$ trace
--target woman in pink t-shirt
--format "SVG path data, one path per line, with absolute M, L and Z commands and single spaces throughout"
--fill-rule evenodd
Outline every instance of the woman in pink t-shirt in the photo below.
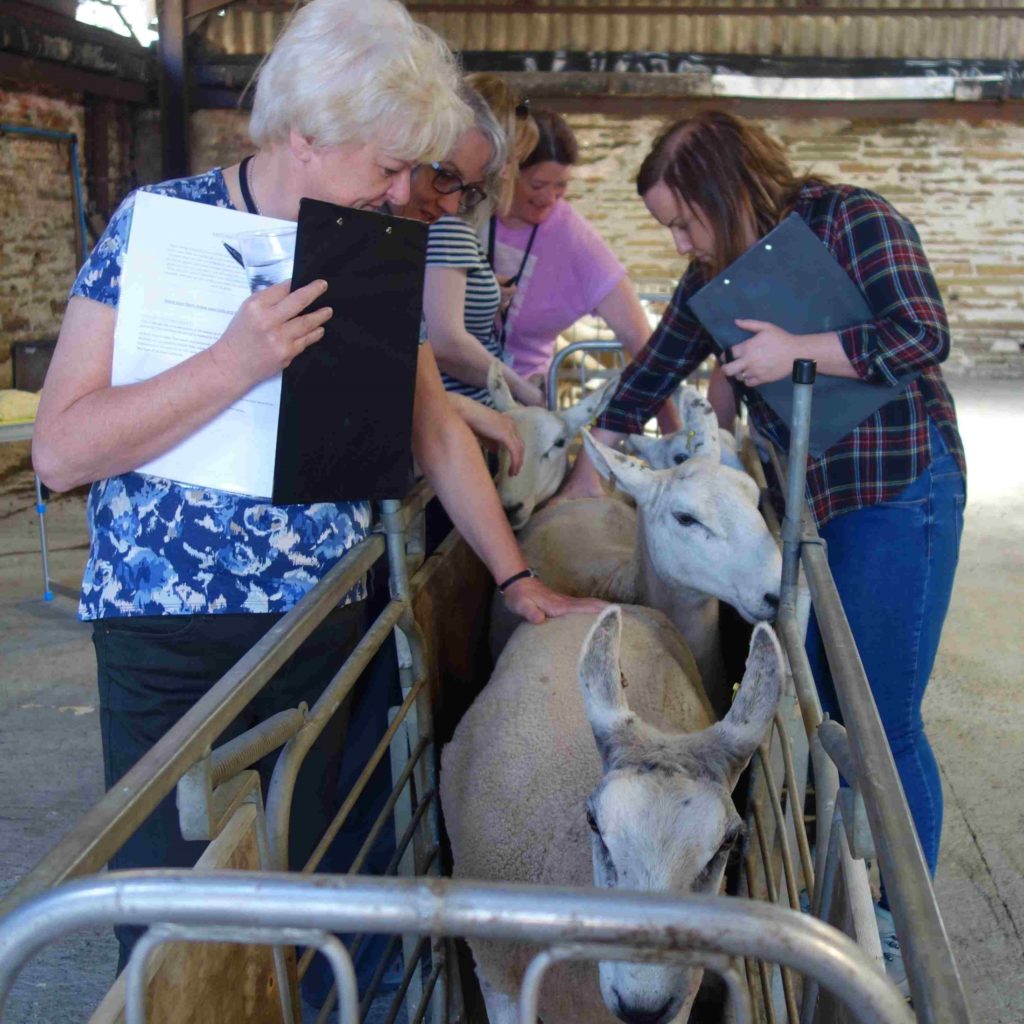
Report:
M 630 355 L 640 353 L 651 333 L 651 327 L 623 265 L 593 227 L 563 197 L 579 153 L 575 137 L 564 119 L 555 112 L 541 110 L 532 112 L 539 131 L 538 143 L 520 166 L 509 213 L 492 217 L 485 229 L 487 251 L 499 281 L 504 284 L 504 358 L 520 376 L 545 375 L 553 356 L 557 335 L 586 314 L 600 314 Z M 679 429 L 678 414 L 668 401 L 658 417 L 664 432 Z

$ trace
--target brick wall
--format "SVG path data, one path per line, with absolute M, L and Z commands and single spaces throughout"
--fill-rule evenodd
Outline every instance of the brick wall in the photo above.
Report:
M 3 225 L 0 264 L 0 386 L 10 386 L 10 342 L 54 337 L 64 309 L 66 292 L 80 261 L 69 164 L 69 152 L 67 144 L 24 136 L 7 135 L 0 139 L 0 221 Z M 0 121 L 83 135 L 84 113 L 81 104 L 24 93 L 0 92 Z
M 999 351 L 1024 344 L 1024 175 L 1019 156 L 1024 146 L 1024 125 L 1006 123 L 886 122 L 817 119 L 765 121 L 765 127 L 785 144 L 797 169 L 812 169 L 836 181 L 861 185 L 881 193 L 916 224 L 942 291 L 953 329 L 954 349 L 949 366 L 1024 375 L 1021 353 Z M 635 172 L 661 122 L 578 114 L 570 119 L 581 144 L 581 164 L 572 193 L 578 208 L 600 228 L 638 281 L 675 279 L 682 265 L 666 233 L 647 214 L 632 185 Z
M 69 144 L 14 133 L 0 137 L 0 342 L 0 387 L 11 386 L 10 345 L 14 342 L 55 338 L 59 329 L 68 291 L 82 259 L 74 204 Z M 86 111 L 81 100 L 35 92 L 0 90 L 0 122 L 78 134 L 79 158 L 84 200 L 88 202 L 84 148 Z M 111 131 L 108 146 L 112 173 L 123 179 L 128 160 L 127 145 Z
M 954 350 L 948 368 L 1024 375 L 1024 360 L 1018 352 L 998 350 L 1024 342 L 1024 172 L 1018 155 L 1024 150 L 1024 125 L 1001 122 L 893 122 L 818 119 L 766 121 L 764 126 L 786 145 L 797 169 L 813 169 L 835 180 L 869 187 L 883 194 L 916 223 L 941 288 L 954 333 Z M 569 117 L 581 145 L 581 161 L 571 193 L 573 201 L 607 238 L 639 284 L 663 289 L 676 282 L 683 266 L 666 233 L 648 215 L 632 186 L 636 171 L 661 123 L 658 119 L 614 117 L 594 114 Z M 232 162 L 249 149 L 244 115 L 236 111 L 201 111 L 192 116 L 193 165 L 197 169 Z
M 949 367 L 1011 375 L 1024 374 L 1024 358 L 1017 352 L 992 351 L 1024 342 L 1024 175 L 1018 155 L 1024 148 L 1024 125 L 1001 122 L 889 122 L 818 119 L 768 121 L 765 126 L 787 145 L 796 166 L 879 191 L 916 222 L 938 278 L 954 330 L 955 349 Z M 0 324 L 0 387 L 10 383 L 9 342 L 56 335 L 77 261 L 66 148 L 38 140 L 7 137 L 0 140 Z M 581 142 L 581 160 L 571 198 L 613 245 L 638 283 L 667 287 L 677 279 L 682 265 L 667 236 L 649 217 L 633 190 L 632 178 L 661 122 L 655 119 L 576 115 L 569 118 Z M 244 113 L 209 109 L 193 114 L 191 128 L 193 169 L 230 164 L 250 150 Z M 0 91 L 0 120 L 83 133 L 82 105 L 62 98 Z M 152 181 L 159 177 L 159 124 L 154 111 L 140 115 L 135 146 L 139 180 Z

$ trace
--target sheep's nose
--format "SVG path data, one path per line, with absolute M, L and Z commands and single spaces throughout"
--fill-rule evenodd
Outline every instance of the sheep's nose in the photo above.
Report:
M 505 505 L 503 507 L 505 513 L 510 519 L 522 510 L 524 506 L 523 501 L 515 504 Z
M 658 1009 L 650 1010 L 628 1005 L 623 1003 L 621 996 L 618 996 L 619 1011 L 617 1016 L 627 1024 L 660 1024 L 667 1016 L 674 1000 L 670 997 Z
M 778 611 L 779 601 L 779 596 L 775 593 L 767 592 L 764 596 L 764 600 L 767 605 L 775 611 Z

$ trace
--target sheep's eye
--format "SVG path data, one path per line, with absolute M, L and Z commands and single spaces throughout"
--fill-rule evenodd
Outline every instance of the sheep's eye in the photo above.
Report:
M 679 524 L 685 527 L 701 525 L 699 519 L 688 513 L 679 512 L 674 513 L 674 517 Z
M 687 457 L 681 454 L 676 454 L 673 459 L 675 465 L 680 465 L 686 461 Z
M 561 438 L 555 442 L 553 447 L 558 448 L 564 448 L 566 445 L 566 438 Z
M 600 836 L 600 831 L 592 810 L 588 806 L 586 814 L 587 823 L 592 832 Z

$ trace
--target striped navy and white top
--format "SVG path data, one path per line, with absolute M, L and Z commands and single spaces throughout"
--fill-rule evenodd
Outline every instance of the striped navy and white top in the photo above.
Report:
M 426 262 L 427 266 L 449 267 L 467 270 L 467 280 L 464 313 L 464 323 L 466 330 L 497 358 L 501 358 L 499 339 L 495 326 L 495 318 L 500 302 L 500 291 L 497 281 L 475 232 L 469 224 L 455 216 L 444 216 L 429 227 Z M 442 373 L 442 379 L 446 390 L 464 395 L 488 405 L 492 404 L 487 390 L 470 385 Z

